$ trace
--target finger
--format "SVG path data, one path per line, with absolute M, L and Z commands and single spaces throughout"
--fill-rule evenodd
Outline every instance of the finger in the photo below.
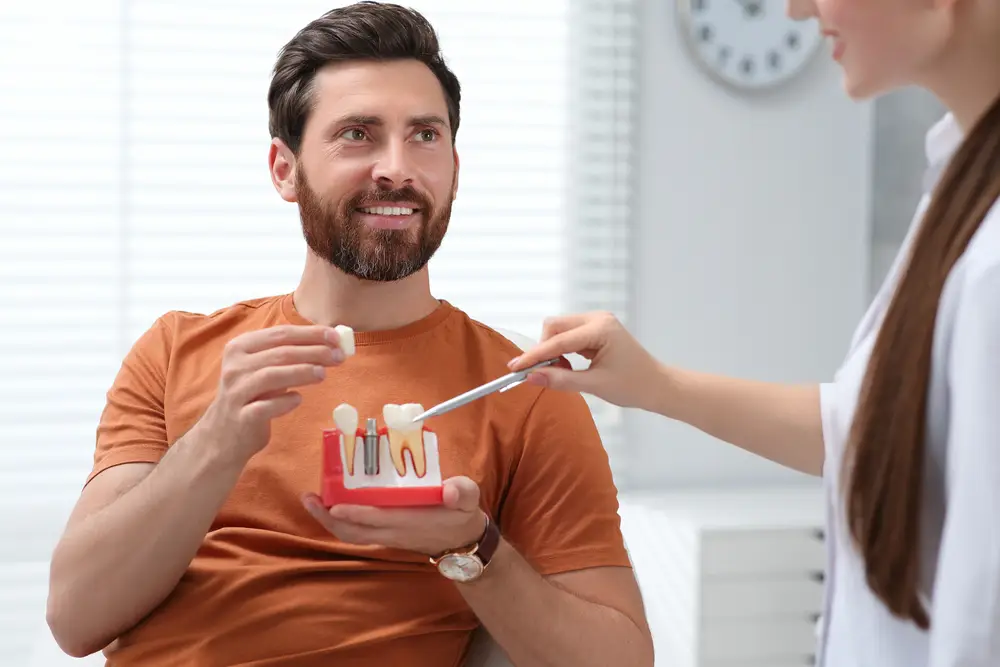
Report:
M 542 333 L 539 341 L 544 341 L 566 331 L 577 328 L 584 325 L 593 319 L 594 315 L 591 313 L 579 313 L 547 318 L 543 323 Z
M 588 358 L 592 358 L 596 349 L 600 347 L 600 330 L 592 324 L 586 324 L 577 328 L 558 334 L 551 338 L 534 346 L 518 357 L 508 363 L 509 368 L 514 371 L 518 371 L 543 361 L 564 355 L 576 353 Z
M 472 480 L 467 477 L 452 477 L 443 482 L 443 506 L 448 509 L 466 511 L 473 511 L 479 507 L 480 497 L 480 491 L 478 485 Z
M 343 362 L 345 357 L 343 351 L 336 347 L 321 345 L 284 345 L 248 355 L 240 365 L 246 371 L 252 371 L 273 366 L 308 364 L 327 366 L 332 366 Z
M 302 402 L 302 398 L 300 394 L 293 392 L 288 392 L 283 394 L 252 402 L 244 408 L 249 418 L 259 421 L 274 419 L 289 413 L 299 406 Z
M 406 524 L 405 518 L 397 515 L 404 510 L 387 509 L 370 506 L 341 504 L 330 508 L 328 514 L 332 519 L 374 528 L 392 527 Z
M 257 370 L 246 376 L 233 387 L 233 396 L 242 404 L 247 404 L 263 396 L 287 390 L 296 387 L 316 384 L 324 379 L 326 371 L 322 366 L 307 364 L 298 365 L 269 367 Z
M 339 346 L 339 336 L 334 328 L 317 325 L 279 325 L 243 334 L 229 342 L 234 349 L 244 353 L 251 354 L 283 345 L 325 345 L 335 347 Z
M 595 384 L 591 375 L 597 371 L 587 370 L 577 371 L 548 367 L 533 372 L 528 375 L 526 383 L 562 391 L 583 392 L 593 393 Z
M 350 543 L 363 545 L 376 544 L 387 546 L 388 533 L 381 529 L 335 518 L 330 511 L 342 506 L 336 506 L 330 510 L 324 508 L 319 498 L 313 494 L 304 494 L 302 500 L 303 504 L 311 516 L 329 532 L 342 541 Z

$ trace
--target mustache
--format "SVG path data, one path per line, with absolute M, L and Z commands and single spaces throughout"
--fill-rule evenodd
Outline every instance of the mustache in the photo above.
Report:
M 364 207 L 379 202 L 397 202 L 404 201 L 417 203 L 419 208 L 425 211 L 429 210 L 431 206 L 428 198 L 411 186 L 406 186 L 395 189 L 387 189 L 377 188 L 359 193 L 352 198 L 351 207 L 356 208 Z

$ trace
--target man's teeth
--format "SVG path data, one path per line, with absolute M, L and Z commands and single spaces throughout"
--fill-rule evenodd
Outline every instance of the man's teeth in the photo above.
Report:
M 356 449 L 356 435 L 358 424 L 358 412 L 356 408 L 348 404 L 344 403 L 337 406 L 333 413 L 334 421 L 343 438 L 347 463 L 348 474 L 353 474 Z
M 390 455 L 397 473 L 401 476 L 405 476 L 407 469 L 404 453 L 408 451 L 415 475 L 422 478 L 426 472 L 426 458 L 423 440 L 422 421 L 412 422 L 413 418 L 423 412 L 423 407 L 419 404 L 413 403 L 404 405 L 386 404 L 383 409 L 383 417 L 388 433 Z
M 396 207 L 365 207 L 360 209 L 363 212 L 368 214 L 388 216 L 397 216 L 412 215 L 416 210 L 412 208 Z

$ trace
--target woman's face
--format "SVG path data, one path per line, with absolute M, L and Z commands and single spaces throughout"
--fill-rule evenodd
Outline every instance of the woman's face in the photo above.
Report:
M 855 99 L 868 98 L 898 87 L 919 84 L 941 59 L 953 32 L 952 0 L 788 0 L 788 14 L 797 19 L 816 18 L 825 34 L 832 40 L 832 54 L 844 71 L 844 86 L 848 94 Z

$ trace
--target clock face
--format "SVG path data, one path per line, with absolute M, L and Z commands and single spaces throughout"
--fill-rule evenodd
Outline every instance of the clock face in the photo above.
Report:
M 680 27 L 696 59 L 714 78 L 727 85 L 741 89 L 763 89 L 781 84 L 797 75 L 817 52 L 823 38 L 815 21 L 799 21 L 788 18 L 785 13 L 785 0 L 679 0 Z
M 464 582 L 471 581 L 480 575 L 484 568 L 481 561 L 477 557 L 461 554 L 448 554 L 441 559 L 438 564 L 439 571 L 447 578 L 455 581 Z

